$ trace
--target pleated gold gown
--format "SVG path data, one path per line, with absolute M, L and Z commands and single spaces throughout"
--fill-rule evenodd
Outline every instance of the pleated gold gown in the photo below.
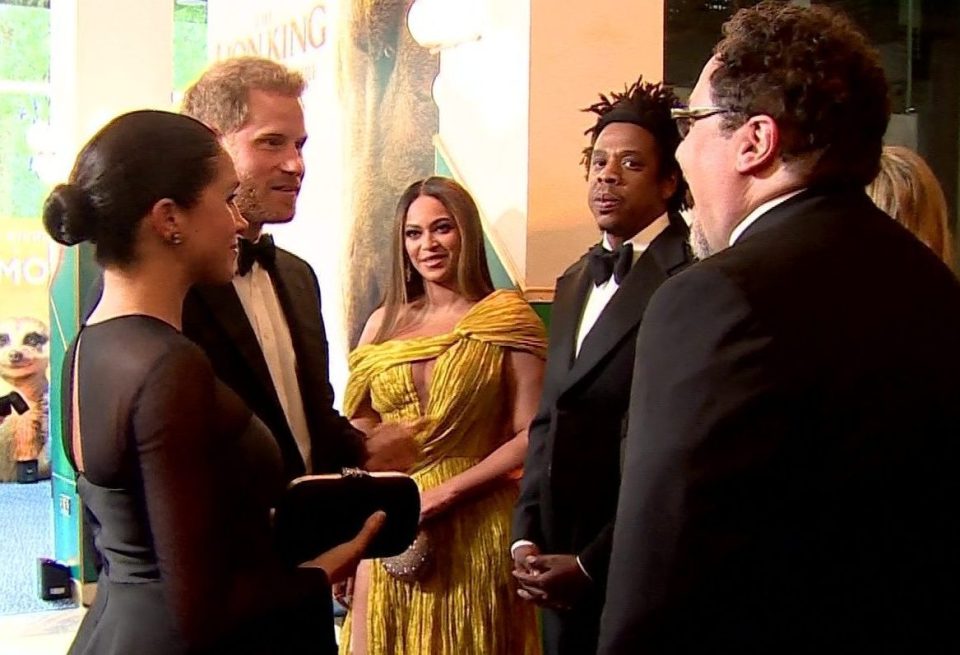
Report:
M 473 306 L 451 333 L 361 346 L 350 355 L 351 373 L 345 396 L 345 413 L 350 417 L 367 398 L 383 421 L 402 421 L 421 417 L 421 404 L 413 381 L 412 362 L 436 359 L 428 385 L 429 397 L 424 415 L 431 420 L 421 435 L 423 454 L 412 475 L 423 491 L 436 486 L 478 463 L 504 442 L 512 411 L 504 368 L 504 355 L 511 349 L 544 357 L 546 344 L 543 324 L 518 293 L 498 290 Z M 428 577 L 415 583 L 398 581 L 387 574 L 378 559 L 372 562 L 367 605 L 367 642 L 369 655 L 535 655 L 541 651 L 534 607 L 517 597 L 509 553 L 511 516 L 518 489 L 512 484 L 502 484 L 458 504 L 425 525 L 431 539 L 434 562 Z M 348 614 L 341 636 L 341 654 L 348 654 L 353 617 Z

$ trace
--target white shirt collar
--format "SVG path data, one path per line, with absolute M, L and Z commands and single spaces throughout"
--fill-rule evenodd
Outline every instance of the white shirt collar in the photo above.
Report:
M 669 220 L 668 213 L 664 212 L 663 214 L 654 220 L 646 227 L 631 239 L 626 242 L 633 245 L 634 254 L 637 255 L 645 251 L 652 241 L 669 226 Z M 608 234 L 604 231 L 602 242 L 602 246 L 605 250 L 612 251 L 615 249 L 610 243 Z
M 801 188 L 776 197 L 760 205 L 751 212 L 735 227 L 730 236 L 729 245 L 732 246 L 748 228 L 762 216 L 777 206 L 804 191 L 806 188 Z

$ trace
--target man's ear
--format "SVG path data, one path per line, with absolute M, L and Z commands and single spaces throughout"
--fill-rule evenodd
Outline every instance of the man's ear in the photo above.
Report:
M 660 184 L 660 191 L 662 200 L 666 202 L 670 200 L 676 192 L 678 186 L 679 174 L 676 170 L 670 173 L 661 177 Z
M 153 230 L 160 238 L 169 243 L 176 243 L 182 241 L 184 229 L 180 208 L 172 199 L 164 198 L 155 203 L 148 212 L 146 219 Z
M 779 127 L 774 119 L 768 115 L 759 114 L 749 118 L 745 124 L 736 130 L 739 142 L 736 154 L 735 168 L 740 174 L 755 174 L 759 171 L 768 167 L 780 157 L 780 140 Z

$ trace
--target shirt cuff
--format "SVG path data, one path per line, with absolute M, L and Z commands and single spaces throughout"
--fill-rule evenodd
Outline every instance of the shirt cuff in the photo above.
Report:
M 511 557 L 513 557 L 517 549 L 523 546 L 535 546 L 534 542 L 527 540 L 521 539 L 516 541 L 511 545 L 510 550 Z
M 593 583 L 593 578 L 586 569 L 583 564 L 579 556 L 577 556 L 576 561 L 581 570 L 588 579 Z

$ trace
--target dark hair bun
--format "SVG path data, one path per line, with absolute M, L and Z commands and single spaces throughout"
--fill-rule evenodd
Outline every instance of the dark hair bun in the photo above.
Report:
M 43 221 L 48 234 L 57 242 L 67 246 L 71 246 L 93 238 L 96 214 L 86 193 L 77 186 L 70 184 L 60 184 L 54 188 L 46 200 L 43 209 Z

